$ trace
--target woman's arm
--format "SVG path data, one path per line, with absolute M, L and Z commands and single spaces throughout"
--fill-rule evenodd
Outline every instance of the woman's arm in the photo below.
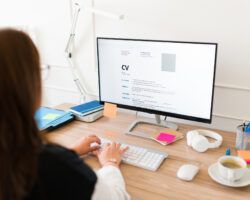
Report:
M 97 156 L 101 165 L 104 166 L 98 171 L 97 172 L 97 182 L 95 186 L 94 192 L 92 196 L 92 200 L 100 200 L 98 199 L 107 200 L 129 200 L 131 199 L 125 188 L 125 183 L 122 175 L 120 171 L 119 166 L 121 162 L 121 158 L 124 153 L 128 148 L 127 146 L 125 149 L 120 149 L 120 144 L 118 143 L 113 142 L 112 144 L 108 144 L 104 146 L 102 150 L 97 150 L 95 153 Z
M 125 188 L 125 183 L 122 175 L 120 171 L 117 167 L 111 165 L 107 165 L 98 170 L 97 173 L 97 182 L 92 196 L 92 200 L 129 200 L 131 199 Z
M 92 200 L 129 200 L 131 199 L 125 188 L 125 183 L 122 175 L 119 169 L 119 166 L 121 162 L 121 158 L 124 153 L 128 148 L 120 149 L 120 144 L 113 142 L 112 144 L 108 144 L 103 147 L 103 149 L 99 149 L 100 146 L 91 146 L 91 142 L 92 143 L 96 142 L 98 144 L 102 143 L 96 135 L 91 135 L 82 139 L 73 145 L 72 149 L 80 155 L 85 154 L 89 152 L 93 152 L 98 158 L 100 163 L 103 167 L 96 172 L 97 176 L 97 180 L 92 198 Z

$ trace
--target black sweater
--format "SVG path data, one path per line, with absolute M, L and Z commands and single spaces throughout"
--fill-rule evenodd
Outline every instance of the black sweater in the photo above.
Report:
M 59 146 L 53 145 L 45 145 L 42 150 L 39 156 L 39 168 L 38 177 L 37 181 L 28 197 L 27 196 L 26 200 L 34 200 L 32 199 L 40 200 L 44 199 L 49 200 L 79 200 L 86 200 L 91 199 L 92 194 L 94 189 L 97 178 L 94 172 L 81 160 L 77 154 L 69 150 Z

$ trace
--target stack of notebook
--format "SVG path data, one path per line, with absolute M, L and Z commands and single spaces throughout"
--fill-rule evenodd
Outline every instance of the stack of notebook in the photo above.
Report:
M 79 105 L 72 107 L 70 109 L 71 112 L 78 117 L 82 117 L 90 115 L 94 113 L 102 111 L 104 108 L 104 107 L 99 101 L 93 100 L 95 101 L 92 101 Z
M 39 130 L 45 130 L 52 129 L 56 128 L 73 120 L 74 118 L 73 114 L 71 112 L 67 112 L 62 110 L 60 110 L 44 107 L 40 107 L 37 111 L 35 115 L 35 118 L 37 122 Z

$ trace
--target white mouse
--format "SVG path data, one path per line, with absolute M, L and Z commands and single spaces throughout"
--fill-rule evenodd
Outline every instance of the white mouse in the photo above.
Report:
M 195 165 L 187 164 L 183 165 L 182 165 L 177 172 L 177 177 L 182 180 L 188 181 L 192 181 L 195 176 L 198 172 L 199 171 L 199 167 Z

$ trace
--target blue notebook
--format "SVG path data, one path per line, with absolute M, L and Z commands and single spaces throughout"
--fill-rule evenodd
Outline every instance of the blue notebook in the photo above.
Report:
M 35 114 L 35 118 L 37 122 L 38 126 L 39 129 L 41 130 L 52 129 L 60 126 L 64 124 L 73 120 L 74 118 L 73 114 L 70 112 L 68 112 L 60 110 L 44 107 L 40 107 L 36 112 Z
M 92 101 L 82 104 L 72 107 L 70 109 L 72 112 L 80 116 L 84 116 L 97 111 L 103 110 L 104 106 L 105 105 L 100 104 L 100 102 L 95 100 L 93 101 Z

